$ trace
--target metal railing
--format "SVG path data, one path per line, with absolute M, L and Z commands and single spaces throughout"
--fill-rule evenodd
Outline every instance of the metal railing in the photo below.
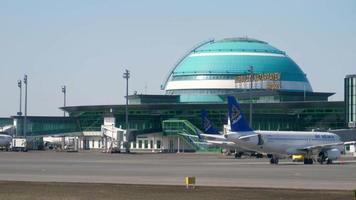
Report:
M 200 130 L 187 120 L 180 120 L 176 119 L 178 120 L 164 120 L 162 123 L 163 134 L 168 135 L 177 135 L 190 145 L 196 150 L 202 151 L 206 151 L 207 150 L 207 146 L 199 139 L 198 134 Z

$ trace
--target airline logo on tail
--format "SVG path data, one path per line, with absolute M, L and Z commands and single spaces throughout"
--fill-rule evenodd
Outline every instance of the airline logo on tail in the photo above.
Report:
M 249 127 L 248 123 L 240 109 L 239 105 L 236 100 L 235 97 L 231 96 L 229 96 L 227 97 L 228 103 L 228 111 L 230 120 L 231 130 L 236 132 L 240 132 L 251 131 L 253 130 Z
M 234 124 L 238 122 L 242 117 L 241 118 L 241 114 L 240 110 L 235 106 L 237 105 L 232 105 L 231 114 L 231 120 L 232 124 Z
M 206 110 L 202 110 L 201 115 L 202 122 L 202 126 L 204 131 L 204 133 L 209 134 L 219 134 L 218 130 L 214 127 L 212 122 L 208 119 L 208 112 Z
M 206 118 L 208 117 L 204 117 L 203 120 L 203 127 L 205 132 L 207 132 L 212 126 L 211 122 Z

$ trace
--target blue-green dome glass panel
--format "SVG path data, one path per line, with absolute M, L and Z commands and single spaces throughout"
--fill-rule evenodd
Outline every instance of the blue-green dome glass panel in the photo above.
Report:
M 294 62 L 288 57 L 260 56 L 199 56 L 195 57 L 188 57 L 183 60 L 173 72 L 173 76 L 185 75 L 214 74 L 246 74 L 248 71 L 250 66 L 254 66 L 254 73 L 272 73 L 277 72 L 281 73 L 281 80 L 296 81 L 307 81 L 305 75 L 295 62 Z
M 217 41 L 219 42 L 212 42 L 202 46 L 194 50 L 196 52 L 222 52 L 220 51 L 227 52 L 264 52 L 275 53 L 284 54 L 284 52 L 277 49 L 277 48 L 273 47 L 268 44 L 264 42 L 256 42 L 236 41 L 229 41 L 221 42 Z

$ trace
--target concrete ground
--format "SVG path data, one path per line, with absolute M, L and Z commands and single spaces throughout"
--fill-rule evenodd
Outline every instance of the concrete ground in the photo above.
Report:
M 255 188 L 295 188 L 333 190 L 351 190 L 356 189 L 356 161 L 343 161 L 339 164 L 331 165 L 305 165 L 285 160 L 280 161 L 280 165 L 270 165 L 267 159 L 236 159 L 216 154 L 109 154 L 94 152 L 71 153 L 59 152 L 34 152 L 0 152 L 0 181 L 7 181 L 59 182 L 136 184 L 177 185 L 184 185 L 184 176 L 196 176 L 198 186 L 250 187 Z

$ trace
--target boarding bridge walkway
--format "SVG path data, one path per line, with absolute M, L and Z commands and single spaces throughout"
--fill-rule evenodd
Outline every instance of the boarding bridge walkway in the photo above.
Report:
M 162 122 L 162 126 L 163 134 L 166 135 L 177 135 L 182 139 L 192 146 L 196 151 L 208 151 L 208 147 L 207 144 L 201 141 L 198 136 L 198 133 L 201 132 L 197 127 L 187 120 L 183 120 L 174 119 L 170 120 L 165 120 Z
M 102 125 L 101 128 L 102 136 L 104 139 L 104 151 L 108 153 L 119 152 L 120 152 L 123 147 L 121 146 L 124 144 L 122 144 L 124 132 L 124 130 L 120 128 L 118 128 L 113 125 Z
M 115 118 L 113 117 L 104 117 L 104 124 L 101 126 L 101 130 L 102 136 L 104 140 L 104 151 L 108 153 L 120 152 L 122 151 L 129 152 L 127 140 L 127 130 L 122 129 L 121 127 L 117 128 L 115 125 Z
M 0 127 L 0 132 L 6 132 L 11 134 L 12 135 L 15 130 L 15 127 L 12 125 L 5 125 L 7 126 Z

